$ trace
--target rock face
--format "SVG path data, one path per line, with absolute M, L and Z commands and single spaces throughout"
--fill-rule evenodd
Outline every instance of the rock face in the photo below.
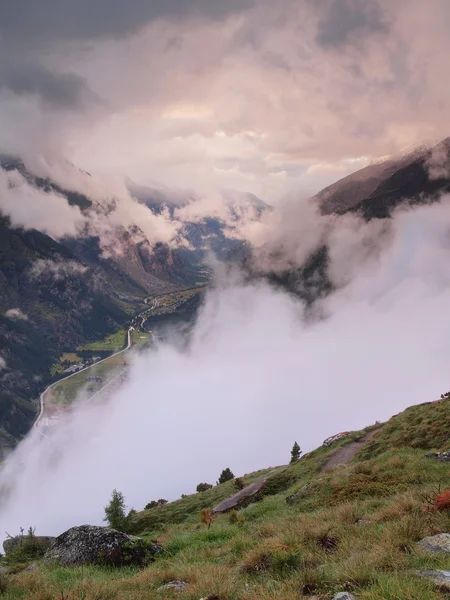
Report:
M 423 571 L 418 571 L 417 575 L 431 580 L 442 589 L 450 591 L 450 571 L 436 570 L 427 570 Z
M 27 536 L 17 536 L 7 539 L 3 543 L 3 548 L 6 555 L 8 554 L 27 540 Z M 49 549 L 52 545 L 56 538 L 47 536 L 33 536 L 33 541 L 42 546 L 45 550 Z
M 212 513 L 223 513 L 227 511 L 238 507 L 246 504 L 248 500 L 257 494 L 262 488 L 266 482 L 268 478 L 265 478 L 258 481 L 247 486 L 232 496 L 218 504 L 217 506 L 212 509 Z
M 425 538 L 418 543 L 422 548 L 430 552 L 443 552 L 450 555 L 450 534 L 446 533 L 442 533 L 437 535 Z
M 102 527 L 85 525 L 78 527 L 74 527 L 57 537 L 52 547 L 45 556 L 46 561 L 55 561 L 62 565 L 80 565 L 87 564 L 120 566 L 131 565 L 144 565 L 151 560 L 154 555 L 162 551 L 161 546 L 149 544 L 140 538 L 127 535 L 113 529 Z
M 428 458 L 433 458 L 441 462 L 450 462 L 450 450 L 447 450 L 442 452 L 436 453 L 429 453 L 425 455 Z

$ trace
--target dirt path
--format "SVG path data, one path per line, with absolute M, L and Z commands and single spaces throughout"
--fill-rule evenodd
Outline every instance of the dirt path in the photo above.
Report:
M 352 442 L 348 444 L 341 448 L 332 455 L 322 468 L 322 472 L 331 467 L 335 467 L 339 465 L 348 463 L 352 460 L 355 455 L 367 442 L 371 440 L 374 436 L 381 429 L 375 429 L 366 434 L 363 438 L 358 441 Z

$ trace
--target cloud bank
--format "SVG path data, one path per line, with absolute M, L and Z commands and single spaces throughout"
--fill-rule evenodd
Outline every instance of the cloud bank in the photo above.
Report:
M 326 437 L 342 430 L 356 429 L 384 419 L 410 405 L 439 398 L 441 392 L 448 388 L 450 272 L 448 264 L 450 200 L 446 197 L 438 204 L 397 211 L 386 234 L 363 224 L 347 228 L 346 235 L 329 235 L 331 270 L 341 287 L 320 302 L 323 320 L 308 320 L 302 302 L 262 282 L 246 284 L 236 274 L 230 277 L 218 274 L 215 288 L 209 291 L 187 348 L 173 343 L 162 344 L 135 359 L 124 384 L 107 403 L 82 405 L 46 440 L 36 430 L 8 461 L 0 477 L 2 491 L 1 519 L 10 532 L 32 523 L 40 534 L 58 534 L 75 523 L 100 523 L 112 488 L 123 490 L 129 504 L 139 509 L 154 497 L 178 498 L 183 493 L 192 493 L 199 481 L 215 481 L 222 468 L 229 465 L 237 475 L 288 461 L 292 441 L 297 439 L 305 452 L 314 448 Z M 370 239 L 375 252 L 360 252 L 366 247 Z M 349 252 L 357 257 L 348 265 Z

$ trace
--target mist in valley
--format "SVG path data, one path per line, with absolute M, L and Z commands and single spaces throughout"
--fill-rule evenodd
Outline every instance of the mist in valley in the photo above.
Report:
M 44 438 L 36 427 L 6 462 L 0 475 L 2 529 L 12 534 L 31 525 L 42 535 L 58 534 L 75 524 L 102 524 L 103 510 L 114 487 L 124 492 L 128 506 L 141 510 L 148 501 L 159 498 L 175 499 L 194 492 L 200 480 L 215 483 L 222 469 L 229 466 L 236 475 L 288 462 L 292 442 L 298 441 L 304 453 L 315 448 L 328 436 L 344 430 L 358 429 L 385 419 L 412 404 L 435 400 L 448 388 L 448 366 L 450 359 L 450 265 L 448 261 L 450 201 L 446 196 L 437 204 L 396 210 L 393 219 L 383 224 L 363 221 L 354 216 L 335 219 L 320 216 L 306 203 L 286 204 L 258 232 L 269 245 L 277 240 L 291 250 L 290 260 L 316 248 L 324 239 L 329 247 L 329 270 L 335 292 L 317 300 L 313 312 L 293 295 L 269 285 L 264 279 L 249 281 L 238 270 L 216 265 L 213 285 L 209 288 L 187 344 L 173 338 L 135 356 L 123 385 L 104 403 L 80 401 L 70 416 Z M 298 228 L 283 227 L 295 217 Z M 309 237 L 302 235 L 302 223 L 308 224 Z

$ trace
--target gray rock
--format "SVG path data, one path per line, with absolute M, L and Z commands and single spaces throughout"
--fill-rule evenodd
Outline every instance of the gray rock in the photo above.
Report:
M 359 519 L 356 523 L 357 525 L 362 527 L 367 526 L 369 526 L 373 524 L 374 523 L 372 520 L 364 519 Z
M 27 541 L 28 537 L 27 535 L 19 536 L 12 537 L 7 539 L 3 542 L 3 548 L 7 556 L 14 549 L 22 544 Z M 33 540 L 42 545 L 45 550 L 49 549 L 52 545 L 56 538 L 48 536 L 33 536 Z
M 340 592 L 333 597 L 333 600 L 356 600 L 355 596 L 354 596 L 348 592 Z
M 429 453 L 424 456 L 426 457 L 435 459 L 441 462 L 450 462 L 450 450 L 446 450 L 438 453 Z
M 326 447 L 330 446 L 335 442 L 345 437 L 349 436 L 353 432 L 341 432 L 339 433 L 329 437 L 325 440 L 324 441 L 322 445 Z
M 424 570 L 422 571 L 417 571 L 416 573 L 418 576 L 426 578 L 431 580 L 442 589 L 449 590 L 450 592 L 450 571 L 434 570 Z
M 450 554 L 450 534 L 446 533 L 442 533 L 437 535 L 425 538 L 417 544 L 425 550 L 431 552 L 442 552 Z
M 79 565 L 88 564 L 120 566 L 131 565 L 146 565 L 154 556 L 163 550 L 159 545 L 149 544 L 140 538 L 128 535 L 110 528 L 85 525 L 79 527 L 74 527 L 57 537 L 52 547 L 45 555 L 45 561 L 55 561 L 62 565 Z
M 223 501 L 213 508 L 211 512 L 214 514 L 227 512 L 227 511 L 246 505 L 263 487 L 268 478 L 264 478 L 245 487 L 235 494 Z
M 182 592 L 187 588 L 189 584 L 186 582 L 179 580 L 174 580 L 164 585 L 159 587 L 158 590 L 162 591 L 163 590 L 173 590 L 177 592 Z

